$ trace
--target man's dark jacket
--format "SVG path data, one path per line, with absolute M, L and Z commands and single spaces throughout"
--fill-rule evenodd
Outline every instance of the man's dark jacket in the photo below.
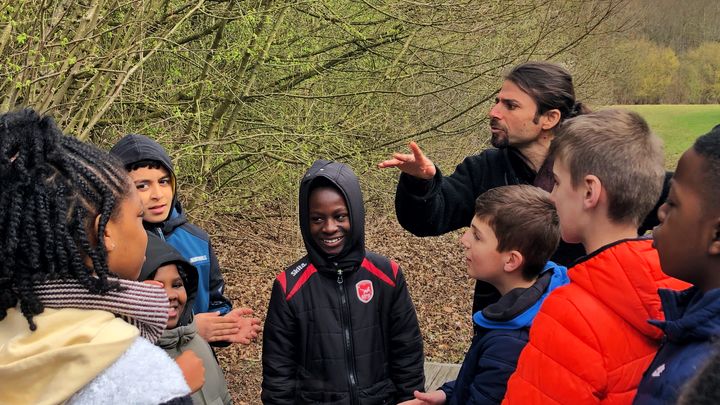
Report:
M 454 174 L 444 177 L 438 167 L 433 179 L 427 181 L 405 174 L 401 174 L 396 193 L 395 202 L 396 215 L 402 227 L 417 236 L 435 236 L 468 226 L 473 218 L 476 197 L 491 189 L 506 185 L 529 184 L 537 186 L 552 192 L 552 160 L 546 161 L 537 173 L 530 168 L 525 158 L 516 149 L 508 147 L 500 149 L 492 148 L 485 150 L 479 154 L 467 157 L 456 168 Z M 570 266 L 577 259 L 586 255 L 581 244 L 569 244 L 561 241 L 557 250 L 550 260 L 565 266 Z M 473 314 L 491 303 L 497 301 L 499 294 L 490 284 L 478 281 L 476 285 L 473 307 Z M 657 209 L 667 197 L 671 173 L 667 173 L 662 193 L 657 204 L 640 227 L 639 234 L 643 234 L 657 224 Z
M 308 254 L 279 275 L 274 282 L 264 330 L 262 400 L 265 404 L 393 404 L 412 398 L 414 390 L 422 390 L 424 385 L 423 344 L 415 311 L 402 273 L 397 264 L 379 255 L 364 250 L 364 208 L 358 180 L 347 165 L 326 161 L 316 161 L 301 181 L 299 206 L 301 231 Z M 343 194 L 348 206 L 351 228 L 342 251 L 337 256 L 329 257 L 314 243 L 309 232 L 308 199 L 312 183 L 320 177 L 327 179 Z

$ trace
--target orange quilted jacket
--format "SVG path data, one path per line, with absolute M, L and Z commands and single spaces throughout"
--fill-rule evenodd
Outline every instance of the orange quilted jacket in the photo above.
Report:
M 548 296 L 535 319 L 530 331 L 530 341 L 521 353 L 516 371 L 510 378 L 504 404 L 631 404 L 642 375 L 652 360 L 658 348 L 662 334 L 661 330 L 648 324 L 648 319 L 664 319 L 657 288 L 686 289 L 689 284 L 669 277 L 661 271 L 657 252 L 646 238 L 621 241 L 603 248 L 586 257 L 569 270 L 570 284 L 556 290 Z

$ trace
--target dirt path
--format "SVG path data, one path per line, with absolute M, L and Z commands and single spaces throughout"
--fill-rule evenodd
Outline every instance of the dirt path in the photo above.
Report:
M 428 360 L 460 363 L 471 339 L 471 306 L 473 282 L 466 276 L 463 252 L 458 240 L 460 233 L 456 232 L 441 237 L 417 238 L 402 229 L 393 218 L 367 218 L 367 248 L 391 258 L 399 263 L 405 274 L 418 314 L 425 344 L 425 353 Z M 277 273 L 305 254 L 295 218 L 270 218 L 261 222 L 239 221 L 232 218 L 225 218 L 209 229 L 213 235 L 213 243 L 225 273 L 228 296 L 234 300 L 234 305 L 252 307 L 263 321 L 268 304 L 272 283 Z M 218 355 L 235 402 L 239 404 L 259 404 L 261 376 L 261 339 L 249 346 L 227 348 L 218 350 Z

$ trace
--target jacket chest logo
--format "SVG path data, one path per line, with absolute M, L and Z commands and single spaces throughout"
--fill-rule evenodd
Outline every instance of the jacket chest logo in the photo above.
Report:
M 374 295 L 374 290 L 372 282 L 369 280 L 362 280 L 355 284 L 357 296 L 360 301 L 364 303 L 368 303 L 372 299 Z
M 660 375 L 664 372 L 666 367 L 665 364 L 661 364 L 660 366 L 655 369 L 651 375 L 655 378 L 660 377 Z
M 198 262 L 207 261 L 208 261 L 208 257 L 205 255 L 201 255 L 199 256 L 191 257 L 188 261 L 192 264 L 194 264 Z

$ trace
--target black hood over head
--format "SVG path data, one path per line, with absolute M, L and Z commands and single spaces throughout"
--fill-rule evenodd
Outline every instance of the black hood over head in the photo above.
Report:
M 336 273 L 339 268 L 345 271 L 357 269 L 365 257 L 364 231 L 365 219 L 364 205 L 359 180 L 350 167 L 346 164 L 324 160 L 317 160 L 307 171 L 301 181 L 299 193 L 299 218 L 301 232 L 310 262 L 320 271 Z M 313 185 L 319 178 L 324 178 L 334 185 L 343 195 L 348 208 L 351 229 L 343 249 L 338 255 L 330 257 L 314 242 L 310 234 L 309 205 L 310 191 Z
M 136 134 L 128 134 L 122 138 L 110 149 L 109 153 L 119 158 L 126 168 L 130 165 L 137 162 L 145 160 L 152 160 L 160 162 L 174 176 L 174 170 L 172 162 L 169 156 L 163 147 L 154 140 L 144 135 Z
M 179 269 L 187 295 L 187 301 L 178 322 L 178 326 L 183 326 L 189 324 L 192 318 L 192 310 L 198 287 L 198 273 L 196 267 L 191 264 L 174 248 L 152 232 L 148 232 L 148 244 L 146 250 L 146 259 L 143 265 L 139 276 L 138 281 L 152 280 L 159 267 L 168 264 L 175 264 Z

